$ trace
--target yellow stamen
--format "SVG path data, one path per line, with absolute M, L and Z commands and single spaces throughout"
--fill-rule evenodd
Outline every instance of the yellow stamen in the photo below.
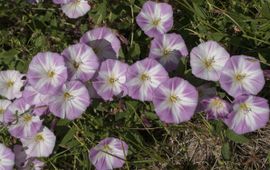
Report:
M 246 74 L 243 74 L 239 73 L 235 75 L 235 79 L 238 81 L 242 81 L 246 76 Z
M 0 108 L 0 115 L 4 113 L 4 109 L 2 108 Z
M 245 103 L 241 103 L 239 107 L 241 108 L 239 109 L 245 112 L 247 112 L 251 111 L 251 108 Z
M 73 63 L 73 67 L 76 69 L 78 69 L 80 65 L 81 64 L 75 61 Z
M 174 95 L 171 95 L 169 99 L 171 101 L 169 102 L 175 103 L 179 100 L 178 96 Z
M 113 77 L 110 77 L 109 80 L 109 82 L 112 86 L 116 81 L 117 83 L 117 79 Z
M 104 145 L 103 151 L 107 152 L 111 151 L 111 149 L 109 145 Z
M 38 142 L 44 141 L 44 139 L 42 133 L 38 133 L 35 137 L 35 141 Z
M 211 103 L 212 105 L 213 106 L 217 108 L 221 108 L 223 105 L 222 101 L 218 98 L 214 98 L 216 99 L 213 99 Z
M 141 75 L 141 80 L 143 81 L 150 80 L 151 79 L 148 74 L 144 73 Z
M 154 19 L 152 22 L 153 27 L 154 26 L 158 26 L 161 20 L 160 17 L 159 19 Z
M 7 83 L 7 87 L 9 88 L 13 87 L 14 83 L 14 81 L 9 80 Z
M 32 116 L 29 114 L 27 113 L 23 115 L 23 120 L 24 122 L 28 122 L 32 120 Z
M 48 75 L 49 78 L 53 78 L 55 74 L 55 72 L 53 71 L 48 71 L 47 75 Z
M 214 61 L 215 62 L 214 58 L 212 58 L 208 59 L 210 58 L 206 58 L 203 63 L 206 69 L 211 69 L 213 66 Z
M 64 94 L 64 99 L 67 100 L 71 98 L 72 96 L 70 93 L 66 92 Z

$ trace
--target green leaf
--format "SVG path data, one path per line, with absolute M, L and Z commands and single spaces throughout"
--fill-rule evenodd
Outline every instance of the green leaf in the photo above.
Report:
M 231 140 L 236 143 L 242 143 L 240 144 L 245 143 L 249 142 L 249 139 L 242 135 L 239 135 L 234 132 L 233 131 L 228 129 L 228 131 L 227 129 L 225 135 Z
M 153 120 L 154 120 L 158 119 L 157 115 L 155 113 L 151 112 L 146 112 L 145 115 L 148 119 Z
M 222 147 L 221 149 L 221 153 L 225 161 L 226 160 L 230 160 L 231 154 L 229 143 L 225 143 Z
M 133 44 L 130 50 L 130 56 L 133 57 L 139 56 L 141 52 L 139 44 L 135 42 L 133 42 Z

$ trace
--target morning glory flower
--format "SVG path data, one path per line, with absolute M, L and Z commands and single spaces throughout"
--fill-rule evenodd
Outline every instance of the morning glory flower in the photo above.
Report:
M 190 62 L 192 70 L 192 74 L 197 77 L 206 80 L 213 81 L 217 81 L 220 79 L 220 75 L 226 63 L 230 57 L 229 53 L 221 46 L 216 42 L 214 41 L 208 41 L 200 44 L 196 47 L 193 48 L 190 54 Z
M 119 54 L 119 49 L 120 51 L 121 45 L 120 40 L 118 39 L 116 35 L 110 28 L 104 27 L 99 27 L 85 33 L 81 38 L 80 41 L 81 43 L 85 43 L 91 47 L 93 47 L 92 48 L 97 56 L 98 56 L 100 60 L 111 59 L 117 59 Z
M 135 63 L 128 68 L 128 75 L 127 73 L 128 80 L 127 84 L 128 88 L 128 93 L 131 98 L 136 99 L 143 101 L 151 101 L 153 92 L 159 85 L 159 84 L 168 79 L 169 79 L 167 71 L 163 68 L 163 66 L 156 61 L 156 60 L 148 58 L 146 58 Z
M 84 15 L 91 9 L 90 5 L 89 5 L 87 0 L 70 0 L 69 2 L 62 4 L 61 8 L 62 10 L 68 17 L 73 19 L 78 18 Z
M 0 123 L 3 123 L 4 121 L 4 114 L 7 108 L 11 103 L 11 101 L 3 99 L 0 99 Z
M 4 113 L 4 122 L 7 123 L 15 122 L 19 116 L 23 115 L 25 113 L 30 109 L 30 105 L 26 103 L 24 99 L 22 97 L 15 100 L 15 101 L 8 106 Z
M 187 81 L 181 78 L 176 77 L 168 80 L 160 84 L 158 88 L 155 90 L 153 98 L 153 102 L 155 109 L 156 113 L 162 121 L 166 122 L 167 123 L 173 123 L 177 124 L 186 121 L 190 120 L 193 115 L 198 103 L 198 93 L 194 86 L 193 86 Z
M 81 116 L 82 113 L 86 110 L 90 103 L 90 99 L 87 88 L 79 81 L 69 81 L 71 82 L 66 82 L 62 87 L 52 98 L 50 102 L 49 107 L 50 111 L 56 116 L 61 118 L 65 118 L 71 120 L 75 119 Z
M 188 51 L 185 43 L 183 39 L 180 34 L 171 33 L 171 34 L 156 35 L 154 38 L 151 42 L 151 46 L 150 50 L 149 57 L 157 60 L 167 69 L 165 70 L 171 71 L 176 69 L 178 64 L 181 57 L 184 57 L 188 55 Z
M 265 81 L 262 69 L 261 70 L 260 64 L 258 60 L 252 57 L 241 55 L 237 55 L 239 56 L 232 56 L 228 61 L 225 66 L 222 72 L 220 80 L 220 84 L 222 88 L 223 89 L 230 95 L 234 97 L 236 97 L 242 94 L 250 94 L 255 95 L 259 93 L 262 89 L 265 83 Z
M 242 134 L 254 131 L 260 128 L 263 128 L 267 123 L 269 119 L 269 111 L 270 113 L 268 101 L 264 98 L 250 95 L 241 95 L 236 98 L 233 102 L 233 110 L 225 121 L 229 128 L 233 130 L 234 132 L 238 134 Z
M 3 170 L 13 170 L 13 169 L 15 162 L 14 163 L 15 159 L 15 156 L 13 152 L 12 153 L 11 149 L 7 148 L 4 144 L 0 143 L 0 169 Z
M 214 98 L 206 99 L 200 102 L 203 104 L 203 105 L 205 109 L 206 110 L 204 110 L 207 115 L 207 119 L 221 119 L 226 118 L 231 111 L 231 107 L 230 103 L 218 97 L 212 97 Z
M 212 98 L 216 96 L 217 94 L 216 88 L 210 85 L 212 84 L 209 83 L 205 83 L 207 84 L 203 84 L 197 87 L 197 89 L 199 97 L 198 102 L 199 100 L 195 113 L 204 111 L 204 106 L 201 101 L 204 100 Z
M 69 80 L 79 80 L 83 82 L 85 82 L 93 77 L 99 66 L 99 61 L 97 57 L 93 51 L 91 47 L 90 47 L 85 44 L 74 44 L 76 45 L 72 45 L 67 48 L 62 52 L 62 56 L 63 56 L 67 66 L 68 76 L 69 76 Z
M 173 24 L 173 11 L 171 5 L 170 5 L 166 3 L 159 3 L 151 1 L 146 1 L 148 2 L 145 2 L 140 12 L 136 18 L 136 21 L 139 26 L 144 32 L 147 36 L 152 37 L 163 34 L 167 32 L 172 28 Z
M 55 145 L 56 138 L 53 132 L 50 131 L 47 127 L 43 127 L 37 134 L 31 137 L 26 138 L 22 138 L 20 139 L 24 148 L 26 148 L 25 153 L 30 157 L 48 157 L 52 152 Z
M 16 98 L 20 98 L 22 94 L 21 89 L 22 88 L 24 84 L 24 80 L 22 80 L 22 79 L 24 75 L 17 71 L 13 70 L 7 70 L 5 71 L 0 71 L 0 96 L 1 94 L 4 98 L 5 97 L 10 100 Z
M 127 94 L 126 79 L 126 74 L 128 67 L 128 65 L 120 61 L 111 59 L 108 59 L 101 63 L 101 65 L 100 69 L 96 78 L 93 82 L 93 85 L 97 92 L 99 96 L 101 96 L 104 100 L 108 100 L 112 101 L 113 100 L 113 96 L 120 95 L 124 96 Z
M 43 94 L 54 94 L 62 84 L 66 81 L 67 77 L 67 69 L 65 66 L 64 60 L 62 56 L 56 53 L 48 52 L 44 52 L 46 53 L 39 53 L 35 56 L 34 57 L 29 65 L 27 76 L 28 81 L 32 87 L 33 87 L 39 92 Z
M 121 168 L 125 162 L 128 151 L 128 145 L 123 141 L 119 139 L 109 137 L 111 138 L 106 138 L 100 141 L 99 144 L 92 148 L 89 152 L 89 158 L 91 162 L 95 167 L 98 170 L 110 170 L 116 168 Z

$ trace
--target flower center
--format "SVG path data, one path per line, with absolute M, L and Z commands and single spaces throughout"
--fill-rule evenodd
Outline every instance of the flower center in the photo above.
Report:
M 211 69 L 213 66 L 214 61 L 215 62 L 214 58 L 206 58 L 203 63 L 206 69 Z
M 159 18 L 157 19 L 153 19 L 152 24 L 154 26 L 158 26 L 160 23 L 161 19 Z
M 27 113 L 23 115 L 23 121 L 26 122 L 26 123 L 31 121 L 32 120 L 32 116 L 29 114 Z
M 245 113 L 252 111 L 251 110 L 251 108 L 245 103 L 241 103 L 239 107 L 241 108 L 239 109 Z
M 69 92 L 65 92 L 64 95 L 64 100 L 67 100 L 71 98 L 72 96 Z
M 144 81 L 150 80 L 151 79 L 149 75 L 145 73 L 144 72 L 141 76 L 141 80 Z
M 169 98 L 169 99 L 171 103 L 175 103 L 180 100 L 178 96 L 174 95 L 171 95 Z
M 246 74 L 242 73 L 244 74 L 239 73 L 235 75 L 235 79 L 240 82 L 241 81 L 246 77 Z
M 55 72 L 51 70 L 47 72 L 47 74 L 49 78 L 53 78 L 55 76 Z
M 114 78 L 115 77 L 111 77 L 109 78 L 109 82 L 112 86 L 115 82 L 117 82 L 118 79 Z
M 212 105 L 213 106 L 217 108 L 221 108 L 223 105 L 221 100 L 217 98 L 213 99 L 211 103 Z
M 43 135 L 40 133 L 35 136 L 35 141 L 38 142 L 44 141 Z
M 8 81 L 7 82 L 7 87 L 9 88 L 13 87 L 14 83 L 14 81 L 10 80 Z
M 105 145 L 104 146 L 103 151 L 108 152 L 110 152 L 112 150 L 108 144 L 107 144 Z
M 2 108 L 0 108 L 0 115 L 4 113 L 4 109 Z
M 73 67 L 76 69 L 78 69 L 80 65 L 80 63 L 75 61 L 73 63 Z
M 163 57 L 167 57 L 170 53 L 171 51 L 168 49 L 164 49 L 163 52 Z

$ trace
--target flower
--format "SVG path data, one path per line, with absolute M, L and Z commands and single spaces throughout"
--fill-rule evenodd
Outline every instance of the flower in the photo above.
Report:
M 95 167 L 98 170 L 107 170 L 115 168 L 121 168 L 125 162 L 125 160 L 128 150 L 128 145 L 123 141 L 119 139 L 109 137 L 111 138 L 106 138 L 100 141 L 99 144 L 89 150 L 89 158 L 91 162 Z
M 139 26 L 144 32 L 147 36 L 152 37 L 163 34 L 167 32 L 172 28 L 173 24 L 173 12 L 172 8 L 169 4 L 165 3 L 157 3 L 152 1 L 148 1 L 146 2 L 145 2 L 140 12 L 136 18 L 136 21 Z
M 11 101 L 3 99 L 0 99 L 0 124 L 2 122 L 3 124 L 4 120 L 4 113 L 9 105 L 11 104 Z
M 213 98 L 202 100 L 201 102 L 205 109 L 206 110 L 204 110 L 207 115 L 207 119 L 221 119 L 226 118 L 229 113 L 230 113 L 231 109 L 231 105 L 226 101 L 218 97 L 213 97 Z
M 85 43 L 91 47 L 94 51 L 96 55 L 101 59 L 99 60 L 112 59 L 117 59 L 119 54 L 119 51 L 121 47 L 120 41 L 110 28 L 104 27 L 99 27 L 85 33 L 81 38 L 80 41 L 81 43 Z
M 84 15 L 91 9 L 90 5 L 89 5 L 87 0 L 70 0 L 69 2 L 62 4 L 61 10 L 62 8 L 62 10 L 68 17 L 73 19 L 78 18 Z
M 255 95 L 259 93 L 263 87 L 265 83 L 265 81 L 262 69 L 261 70 L 260 64 L 258 60 L 252 57 L 241 55 L 237 55 L 239 56 L 232 56 L 228 61 L 225 66 L 223 70 L 220 78 L 220 82 L 221 88 L 225 90 L 228 94 L 234 97 L 236 97 L 242 94 L 250 94 Z
M 14 153 L 10 150 L 12 149 L 7 148 L 6 146 L 1 143 L 0 144 L 0 169 L 3 170 L 13 170 L 15 157 Z
M 17 71 L 13 70 L 7 70 L 5 71 L 0 71 L 0 95 L 4 96 L 5 97 L 10 100 L 12 99 L 21 97 L 22 93 L 21 92 L 21 88 L 22 88 L 24 84 L 24 80 L 22 80 L 22 79 L 24 75 Z
M 135 63 L 128 68 L 128 72 L 127 74 L 128 80 L 127 84 L 128 88 L 128 93 L 131 98 L 136 99 L 143 101 L 151 101 L 153 92 L 159 85 L 159 84 L 168 79 L 169 79 L 168 74 L 161 64 L 159 64 L 156 60 L 148 58 L 146 58 Z
M 167 123 L 179 123 L 190 120 L 193 115 L 198 103 L 198 93 L 194 86 L 193 86 L 187 81 L 181 78 L 176 77 L 168 80 L 160 84 L 158 88 L 155 90 L 153 98 L 153 103 L 157 114 L 161 120 Z
M 67 48 L 62 52 L 62 56 L 63 56 L 67 66 L 68 76 L 69 74 L 69 80 L 79 80 L 83 82 L 89 80 L 93 77 L 99 66 L 99 61 L 97 57 L 91 48 L 85 44 L 74 44 L 76 45 L 72 45 Z
M 26 155 L 24 148 L 20 145 L 14 145 L 13 149 L 15 154 L 15 164 L 18 169 L 23 170 L 42 170 L 45 164 L 45 163 L 35 158 L 31 158 Z
M 44 52 L 46 53 L 38 53 L 32 60 L 29 66 L 27 77 L 29 84 L 33 87 L 39 92 L 43 94 L 54 94 L 62 84 L 66 81 L 67 77 L 67 69 L 65 66 L 64 60 L 62 56 L 56 53 L 48 52 Z
M 233 102 L 233 111 L 229 114 L 227 120 L 226 118 L 225 122 L 228 126 L 228 127 L 238 134 L 242 134 L 254 131 L 265 126 L 267 123 L 269 119 L 269 107 L 268 102 L 265 98 L 249 95 L 241 95 L 236 98 Z
M 123 96 L 127 94 L 127 88 L 125 84 L 126 82 L 126 74 L 128 67 L 128 65 L 117 60 L 108 59 L 101 63 L 101 65 L 100 69 L 96 78 L 93 82 L 93 85 L 99 96 L 100 96 L 105 100 L 113 100 L 113 96 L 122 94 Z
M 26 148 L 25 153 L 26 151 L 27 156 L 32 157 L 48 157 L 52 152 L 55 145 L 56 138 L 53 132 L 50 131 L 47 127 L 43 127 L 37 134 L 31 137 L 26 138 L 22 138 L 20 139 L 24 148 L 25 146 Z
M 15 100 L 15 101 L 8 106 L 4 113 L 4 122 L 7 123 L 15 122 L 16 121 L 18 116 L 20 116 L 27 112 L 30 108 L 30 105 L 26 103 L 24 99 L 22 97 Z
M 190 54 L 190 62 L 192 70 L 192 74 L 197 77 L 206 80 L 213 81 L 217 81 L 220 79 L 220 75 L 224 67 L 224 66 L 230 57 L 229 53 L 215 41 L 208 41 L 202 43 L 196 47 L 193 48 Z
M 166 69 L 166 70 L 171 71 L 176 69 L 180 58 L 188 55 L 188 53 L 186 45 L 183 39 L 180 34 L 170 33 L 172 34 L 167 34 L 159 35 L 155 36 L 153 40 L 151 42 L 151 46 L 149 56 L 151 58 L 157 59 Z
M 87 88 L 80 82 L 78 81 L 71 81 L 65 83 L 56 95 L 53 96 L 50 102 L 49 107 L 50 111 L 56 116 L 62 118 L 66 118 L 70 120 L 77 118 L 86 110 L 90 103 L 90 99 Z
M 72 1 L 73 0 L 53 0 L 53 3 L 58 4 L 66 4 Z
M 201 101 L 203 100 L 212 98 L 216 96 L 217 94 L 216 88 L 211 86 L 211 84 L 209 83 L 205 83 L 207 84 L 203 84 L 197 87 L 197 89 L 199 97 L 198 101 L 199 101 L 198 105 L 195 112 L 201 112 L 205 110 L 204 106 Z

